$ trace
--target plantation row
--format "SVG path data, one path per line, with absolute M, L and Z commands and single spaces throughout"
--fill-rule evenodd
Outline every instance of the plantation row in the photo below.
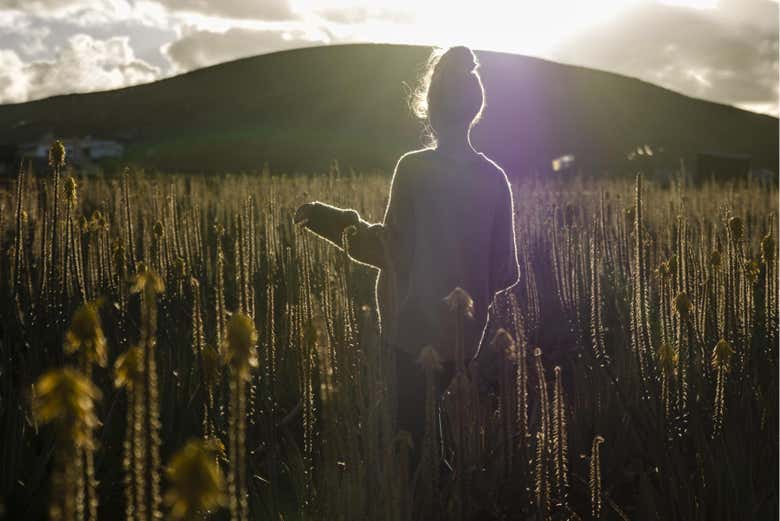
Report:
M 749 183 L 662 188 L 639 176 L 635 182 L 591 179 L 518 181 L 514 186 L 521 282 L 495 300 L 488 331 L 490 342 L 476 362 L 458 368 L 442 404 L 441 430 L 433 392 L 438 362 L 432 347 L 420 356 L 428 381 L 426 432 L 419 466 L 409 467 L 410 437 L 395 428 L 394 352 L 383 348 L 373 309 L 373 271 L 292 224 L 292 210 L 313 198 L 356 209 L 369 220 L 381 220 L 389 179 L 383 175 L 330 172 L 318 176 L 236 175 L 216 177 L 151 176 L 129 171 L 118 177 L 82 177 L 67 170 L 55 147 L 50 173 L 22 172 L 10 190 L 0 192 L 0 429 L 0 496 L 11 519 L 148 520 L 161 518 L 385 520 L 428 519 L 767 519 L 778 516 L 777 444 L 778 434 L 776 189 Z M 455 320 L 468 320 L 469 295 L 455 290 L 448 298 Z

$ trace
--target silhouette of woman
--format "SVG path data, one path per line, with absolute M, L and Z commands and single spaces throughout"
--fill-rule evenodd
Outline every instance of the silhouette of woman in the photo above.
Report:
M 409 431 L 416 447 L 420 447 L 424 422 L 425 382 L 418 358 L 424 346 L 433 345 L 444 365 L 437 385 L 440 396 L 452 376 L 455 364 L 453 315 L 443 301 L 457 286 L 466 291 L 473 301 L 473 319 L 465 321 L 463 329 L 465 363 L 477 355 L 484 334 L 489 308 L 495 294 L 514 284 L 518 276 L 511 190 L 505 173 L 497 164 L 475 149 L 470 141 L 470 130 L 480 119 L 485 106 L 484 91 L 476 57 L 470 49 L 460 46 L 432 53 L 427 71 L 412 98 L 412 109 L 425 122 L 432 142 L 428 147 L 406 153 L 397 161 L 383 223 L 373 224 L 363 221 L 355 210 L 336 208 L 319 202 L 307 203 L 296 210 L 295 221 L 340 247 L 343 231 L 348 231 L 347 251 L 354 260 L 379 268 L 376 296 L 384 344 L 396 350 L 398 415 L 399 428 Z

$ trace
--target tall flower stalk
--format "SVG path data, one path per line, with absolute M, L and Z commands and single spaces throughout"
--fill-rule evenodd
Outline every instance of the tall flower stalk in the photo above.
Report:
M 228 456 L 230 463 L 230 472 L 228 476 L 228 503 L 233 521 L 248 521 L 249 513 L 246 473 L 246 424 L 247 418 L 246 385 L 250 380 L 252 369 L 258 366 L 256 347 L 258 337 L 252 320 L 248 315 L 241 313 L 234 313 L 227 324 L 226 341 L 231 372 L 230 379 L 229 438 Z
M 711 361 L 713 369 L 716 371 L 716 385 L 713 409 L 713 434 L 718 434 L 722 428 L 725 415 L 726 405 L 726 391 L 727 375 L 730 369 L 731 359 L 735 352 L 726 340 L 722 339 L 713 348 Z
M 600 445 L 606 440 L 601 436 L 598 435 L 594 437 L 591 448 L 589 470 L 589 485 L 591 501 L 592 516 L 594 520 L 598 520 L 602 519 L 602 481 L 601 472 Z
M 140 471 L 137 477 L 137 507 L 136 514 L 140 520 L 161 518 L 160 474 L 161 470 L 160 449 L 160 420 L 157 371 L 156 364 L 157 302 L 157 295 L 164 291 L 164 284 L 157 274 L 150 270 L 144 269 L 137 274 L 132 292 L 141 294 L 141 337 L 140 344 L 143 350 L 142 382 L 134 399 L 143 414 L 140 422 L 139 446 L 135 448 L 138 454 L 137 467 Z
M 474 318 L 474 304 L 470 295 L 460 287 L 456 287 L 444 300 L 454 318 L 455 328 L 455 368 L 454 387 L 456 438 L 455 469 L 455 490 L 453 511 L 457 520 L 463 519 L 467 506 L 465 500 L 465 491 L 467 487 L 466 464 L 472 439 L 469 435 L 469 427 L 474 421 L 471 404 L 472 395 L 471 391 L 472 383 L 469 379 L 465 365 L 464 342 L 464 322 Z
M 106 339 L 103 332 L 98 312 L 100 301 L 82 304 L 77 310 L 72 317 L 70 327 L 66 333 L 64 347 L 66 353 L 77 356 L 79 372 L 91 380 L 93 367 L 96 364 L 104 368 L 107 364 Z M 97 520 L 98 499 L 94 460 L 95 450 L 95 444 L 87 444 L 79 449 L 79 467 L 81 472 L 77 479 L 79 494 L 85 496 L 87 508 L 85 514 L 81 519 L 92 521 Z
M 51 521 L 76 521 L 84 518 L 86 510 L 92 512 L 92 505 L 85 505 L 85 495 L 79 486 L 83 468 L 81 454 L 83 450 L 94 450 L 93 430 L 99 423 L 94 409 L 96 401 L 100 399 L 101 393 L 83 373 L 70 368 L 65 368 L 50 371 L 39 378 L 34 387 L 32 401 L 33 416 L 39 424 L 53 424 L 55 432 L 55 468 L 52 474 L 52 494 L 49 506 L 49 513 Z
M 142 521 L 141 513 L 146 512 L 145 506 L 142 502 L 144 498 L 144 436 L 144 348 L 141 344 L 130 348 L 124 353 L 118 357 L 114 365 L 114 385 L 118 388 L 125 388 L 127 397 L 125 435 L 123 442 L 123 456 L 122 460 L 124 475 L 125 521 Z

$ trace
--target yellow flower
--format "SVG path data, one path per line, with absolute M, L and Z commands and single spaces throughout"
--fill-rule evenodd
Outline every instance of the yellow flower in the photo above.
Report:
M 140 382 L 143 374 L 144 354 L 143 350 L 141 346 L 134 346 L 118 357 L 114 364 L 114 383 L 115 387 L 120 388 Z
M 107 365 L 106 339 L 102 329 L 98 312 L 101 301 L 83 303 L 75 312 L 71 321 L 70 328 L 66 331 L 64 349 L 67 354 L 71 354 L 81 351 L 89 363 L 96 363 L 102 367 Z
M 728 226 L 731 233 L 735 240 L 738 241 L 742 238 L 744 229 L 743 222 L 741 218 L 737 217 L 731 217 L 728 222 Z
M 55 140 L 51 145 L 49 151 L 49 165 L 55 167 L 61 167 L 65 165 L 66 157 L 66 149 L 63 142 L 60 140 Z
M 509 360 L 515 360 L 515 342 L 511 335 L 504 329 L 500 328 L 495 334 L 491 342 L 491 346 L 499 353 L 505 356 Z
M 729 343 L 724 339 L 720 339 L 713 349 L 711 362 L 713 368 L 717 370 L 722 368 L 727 371 L 730 369 L 730 361 L 735 352 Z
M 692 308 L 692 304 L 687 294 L 682 292 L 675 297 L 674 301 L 674 305 L 675 311 L 679 314 L 682 319 L 689 319 Z
M 474 303 L 472 298 L 466 291 L 459 287 L 456 287 L 444 300 L 450 311 L 471 319 L 474 315 Z
M 231 367 L 236 371 L 241 378 L 247 380 L 249 377 L 250 368 L 257 367 L 258 363 L 257 353 L 255 348 L 258 336 L 251 318 L 243 313 L 235 313 L 231 317 L 227 325 L 226 343 Z
M 66 197 L 71 203 L 75 203 L 77 200 L 77 184 L 75 180 L 71 175 L 65 180 L 65 184 L 64 188 Z
M 101 394 L 98 388 L 83 374 L 68 367 L 49 371 L 40 377 L 34 386 L 32 398 L 32 410 L 35 420 L 42 424 L 54 423 L 58 428 L 61 436 L 75 447 L 93 447 L 92 431 L 99 423 L 94 410 L 94 402 L 100 399 Z
M 165 500 L 171 508 L 171 518 L 176 519 L 193 519 L 198 515 L 223 506 L 225 502 L 225 491 L 224 479 L 217 463 L 219 448 L 213 441 L 192 439 L 173 456 L 166 471 L 170 484 Z
M 154 272 L 144 267 L 144 269 L 140 270 L 136 276 L 134 283 L 131 289 L 131 293 L 139 293 L 143 292 L 146 297 L 162 293 L 164 290 L 164 284 L 161 278 Z

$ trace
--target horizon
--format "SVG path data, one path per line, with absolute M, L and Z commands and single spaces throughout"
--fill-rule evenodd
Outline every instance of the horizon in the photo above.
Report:
M 0 107 L 30 103 L 66 96 L 92 94 L 109 92 L 156 83 L 197 72 L 233 63 L 239 61 L 256 59 L 275 54 L 336 47 L 380 45 L 393 46 L 430 47 L 422 44 L 406 43 L 368 42 L 345 42 L 325 45 L 313 45 L 277 50 L 250 56 L 245 56 L 189 70 L 176 73 L 170 76 L 161 77 L 147 82 L 139 83 L 112 88 L 87 91 L 83 92 L 67 92 L 54 94 L 45 97 L 18 102 L 0 103 Z M 702 98 L 634 76 L 595 67 L 588 67 L 574 63 L 570 63 L 526 54 L 507 51 L 500 51 L 487 49 L 473 48 L 472 50 L 477 53 L 489 53 L 508 54 L 524 58 L 534 59 L 569 67 L 583 68 L 636 80 L 656 86 L 694 99 L 717 104 L 760 115 L 769 116 L 780 120 L 780 114 L 759 111 L 748 107 Z
M 259 4 L 236 2 L 213 3 L 178 0 L 52 0 L 29 2 L 6 0 L 0 4 L 0 104 L 39 100 L 56 95 L 110 90 L 156 81 L 216 64 L 290 49 L 341 44 L 380 43 L 432 46 L 467 45 L 477 50 L 511 53 L 630 76 L 689 96 L 778 117 L 778 3 L 773 0 L 607 0 L 586 6 L 566 0 L 532 8 L 525 4 L 511 9 L 502 2 L 483 3 L 479 10 L 455 6 L 445 13 L 441 4 L 418 6 L 413 2 L 373 2 L 368 8 L 351 0 L 276 0 Z M 438 23 L 447 16 L 447 24 Z

